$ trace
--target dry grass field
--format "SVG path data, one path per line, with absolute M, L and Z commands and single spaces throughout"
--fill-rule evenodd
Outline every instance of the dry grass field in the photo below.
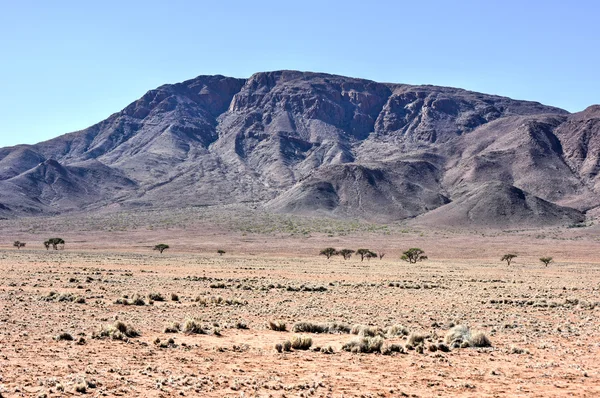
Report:
M 0 221 L 0 393 L 2 397 L 116 396 L 289 397 L 600 396 L 600 235 L 597 227 L 510 231 L 432 230 L 398 224 L 388 226 L 276 216 L 230 210 L 191 209 L 187 211 L 125 213 Z M 356 249 L 362 246 L 387 255 L 381 260 L 326 258 L 317 253 L 326 246 Z M 401 252 L 411 247 L 422 247 L 430 259 L 413 265 L 400 260 Z M 44 250 L 43 240 L 58 235 L 66 240 L 65 250 Z M 510 266 L 498 259 L 509 251 L 519 255 Z M 453 329 L 462 339 L 445 335 L 456 325 L 467 325 L 471 331 Z M 151 249 L 157 242 L 171 245 L 162 255 Z M 547 268 L 537 259 L 551 255 L 555 260 Z M 11 245 L 16 239 L 28 243 L 19 251 Z

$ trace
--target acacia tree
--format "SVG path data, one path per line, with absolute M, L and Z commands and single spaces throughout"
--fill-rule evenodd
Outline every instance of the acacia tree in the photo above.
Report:
M 385 255 L 385 252 L 380 251 L 379 254 L 379 259 L 382 260 Z
M 501 261 L 506 261 L 509 267 L 513 259 L 517 257 L 517 255 L 516 254 L 512 254 L 508 253 L 510 254 L 505 254 L 501 259 Z
M 218 252 L 217 253 L 221 256 L 226 253 L 224 250 L 220 249 L 216 251 Z
M 51 238 L 44 242 L 44 246 L 46 247 L 47 251 L 51 245 L 54 250 L 58 250 L 60 244 L 60 248 L 63 249 L 65 244 L 65 243 L 64 239 L 60 238 Z
M 13 245 L 15 247 L 18 249 L 22 248 L 20 247 L 25 247 L 26 243 L 18 241 L 15 241 Z
M 337 250 L 335 248 L 329 247 L 324 249 L 318 254 L 326 256 L 327 259 L 329 259 L 333 256 L 338 254 Z
M 339 251 L 339 254 L 343 256 L 344 260 L 348 260 L 355 251 L 350 249 L 343 249 Z
M 356 251 L 356 254 L 360 255 L 361 259 L 361 263 L 363 261 L 366 256 L 370 253 L 372 253 L 369 249 L 361 248 Z
M 552 262 L 553 260 L 553 258 L 551 257 L 543 257 L 539 259 L 542 263 L 544 263 L 547 268 L 548 264 Z
M 370 251 L 364 256 L 368 259 L 366 260 L 370 260 L 372 258 L 376 258 L 378 257 L 377 253 Z
M 164 250 L 168 249 L 169 247 L 169 245 L 165 244 L 157 244 L 153 249 L 153 250 L 157 250 L 162 254 Z
M 402 256 L 401 259 L 413 264 L 427 259 L 428 257 L 424 255 L 424 251 L 422 249 L 418 248 L 411 248 L 406 251 L 404 251 Z

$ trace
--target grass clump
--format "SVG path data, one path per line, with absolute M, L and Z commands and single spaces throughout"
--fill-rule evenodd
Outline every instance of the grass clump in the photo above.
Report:
M 385 333 L 387 337 L 404 336 L 406 336 L 410 334 L 410 332 L 408 328 L 402 325 L 398 324 L 391 326 L 387 328 Z
M 206 334 L 206 332 L 199 321 L 197 319 L 191 318 L 187 318 L 185 321 L 181 330 L 185 333 L 188 334 Z
M 384 335 L 381 329 L 377 327 L 373 326 L 363 325 L 358 324 L 356 325 L 355 325 L 351 328 L 350 333 L 353 334 L 363 337 L 372 337 Z
M 155 292 L 151 293 L 149 293 L 148 296 L 149 300 L 156 301 L 165 301 L 165 298 L 162 294 Z
M 465 325 L 456 325 L 448 331 L 445 337 L 445 343 L 449 345 L 453 348 L 482 347 L 490 347 L 492 344 L 488 337 L 482 332 L 478 332 L 472 333 L 469 327 Z
M 287 326 L 285 322 L 280 320 L 276 320 L 274 321 L 269 321 L 267 325 L 268 329 L 276 331 L 279 331 L 283 332 L 287 331 Z
M 113 324 L 103 328 L 98 332 L 91 337 L 99 339 L 109 338 L 115 340 L 119 340 L 126 341 L 130 338 L 138 337 L 141 334 L 131 326 L 124 323 L 120 321 L 117 321 Z
M 351 329 L 348 325 L 341 323 L 332 322 L 327 324 L 318 324 L 307 322 L 299 322 L 293 325 L 292 331 L 300 333 L 327 333 L 331 334 L 340 333 L 349 333 Z
M 172 322 L 172 323 L 166 326 L 164 330 L 164 333 L 178 333 L 181 329 L 181 325 L 177 322 Z
M 122 297 L 115 300 L 115 304 L 126 305 L 144 306 L 146 303 L 143 297 L 144 296 L 138 295 L 140 294 L 136 294 L 130 299 L 126 294 Z
M 413 332 L 408 335 L 407 343 L 406 344 L 414 347 L 423 344 L 425 340 L 426 340 L 428 336 L 424 334 L 416 332 Z
M 352 340 L 342 346 L 343 350 L 355 353 L 370 353 L 381 352 L 382 347 L 384 343 L 383 337 L 379 336 L 364 336 Z
M 312 339 L 310 336 L 298 335 L 294 335 L 291 340 L 291 347 L 296 350 L 308 350 L 312 345 Z
M 72 341 L 74 340 L 73 336 L 69 333 L 65 332 L 62 332 L 54 338 L 57 341 Z

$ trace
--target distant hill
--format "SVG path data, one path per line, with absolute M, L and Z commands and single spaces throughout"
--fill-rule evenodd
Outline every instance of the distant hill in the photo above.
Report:
M 355 217 L 384 222 L 410 218 L 428 224 L 466 226 L 532 226 L 576 223 L 585 219 L 585 213 L 599 206 L 600 105 L 576 114 L 542 104 L 444 87 L 389 84 L 326 74 L 292 71 L 258 73 L 245 80 L 220 76 L 200 76 L 182 83 L 161 86 L 94 126 L 41 143 L 0 148 L 0 216 L 51 214 L 83 209 L 93 211 L 116 205 L 126 208 L 147 207 L 176 207 L 251 202 L 277 212 L 338 217 Z

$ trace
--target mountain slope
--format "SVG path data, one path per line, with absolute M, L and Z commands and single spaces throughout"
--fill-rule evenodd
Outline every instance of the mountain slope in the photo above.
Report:
M 182 83 L 161 86 L 95 126 L 41 143 L 0 149 L 0 201 L 2 214 L 23 214 L 52 213 L 76 209 L 96 209 L 113 204 L 126 207 L 210 205 L 241 202 L 259 203 L 272 211 L 340 217 L 357 217 L 385 222 L 419 216 L 438 208 L 430 218 L 447 209 L 471 207 L 475 193 L 477 202 L 527 209 L 522 211 L 484 212 L 474 217 L 453 209 L 454 223 L 486 223 L 485 217 L 504 218 L 510 223 L 525 221 L 532 226 L 580 221 L 582 212 L 600 205 L 598 190 L 599 107 L 591 107 L 577 115 L 537 103 L 443 87 L 383 83 L 319 73 L 289 71 L 258 73 L 246 80 L 219 76 L 200 76 Z M 525 192 L 525 203 L 505 200 L 513 188 Z M 575 211 L 562 210 L 565 205 Z

